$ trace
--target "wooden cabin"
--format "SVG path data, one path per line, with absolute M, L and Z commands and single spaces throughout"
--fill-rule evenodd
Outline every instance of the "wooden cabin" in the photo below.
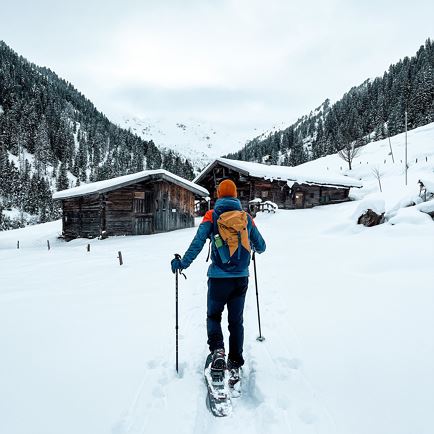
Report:
M 62 216 L 63 236 L 68 240 L 80 237 L 103 237 L 117 235 L 138 235 L 151 234 L 170 231 L 194 226 L 194 214 L 195 200 L 206 198 L 209 194 L 206 189 L 169 172 L 161 169 L 145 171 L 108 180 L 91 183 L 55 193 L 53 199 L 62 201 L 63 217 Z
M 245 210 L 252 210 L 251 201 L 257 199 L 274 202 L 280 208 L 286 209 L 309 208 L 319 205 L 337 203 L 349 200 L 349 191 L 351 187 L 359 188 L 363 185 L 358 181 L 342 175 L 319 174 L 307 168 L 269 165 L 222 158 L 218 158 L 210 164 L 195 178 L 194 182 L 206 188 L 210 193 L 212 207 L 216 197 L 216 190 L 220 181 L 228 178 L 234 181 L 238 189 L 238 196 Z

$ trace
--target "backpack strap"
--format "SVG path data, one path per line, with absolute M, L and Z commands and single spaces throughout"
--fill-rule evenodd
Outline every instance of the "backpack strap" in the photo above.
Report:
M 209 239 L 208 250 L 207 259 L 206 257 L 206 262 L 208 262 L 210 258 L 211 250 L 211 243 L 212 241 L 210 237 Z
M 217 220 L 217 215 L 214 210 L 212 213 L 212 224 L 213 230 L 209 237 L 208 253 L 207 256 L 206 262 L 208 262 L 210 258 L 211 252 L 211 245 L 213 241 L 213 238 L 216 233 L 218 233 Z
M 240 260 L 241 250 L 241 233 L 239 230 L 237 234 L 238 238 L 237 259 Z
M 220 216 L 221 215 L 217 215 L 217 214 L 214 210 L 212 214 L 213 230 L 213 236 L 214 236 L 219 233 L 218 230 L 218 226 L 217 221 Z

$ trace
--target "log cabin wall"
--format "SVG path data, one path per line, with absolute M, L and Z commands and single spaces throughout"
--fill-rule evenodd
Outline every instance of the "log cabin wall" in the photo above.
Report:
M 91 238 L 99 236 L 152 234 L 190 227 L 194 227 L 194 195 L 191 191 L 162 179 L 155 179 L 123 187 L 104 193 L 66 199 L 62 200 L 63 212 L 63 229 L 64 237 L 69 240 L 79 237 L 86 237 Z
M 154 232 L 163 232 L 190 227 L 194 227 L 194 194 L 190 191 L 183 188 L 175 184 L 164 181 L 154 183 L 154 194 L 155 212 L 154 216 L 155 222 Z
M 349 188 L 347 187 L 339 188 L 327 186 L 303 184 L 294 183 L 290 189 L 286 181 L 276 180 L 272 181 L 259 178 L 250 177 L 230 168 L 218 164 L 201 180 L 200 185 L 204 186 L 210 192 L 211 202 L 211 207 L 215 205 L 217 185 L 220 181 L 226 178 L 232 179 L 237 186 L 238 196 L 241 202 L 243 209 L 249 210 L 249 201 L 259 197 L 262 201 L 271 201 L 277 204 L 279 208 L 286 209 L 309 208 L 320 205 L 327 204 L 336 203 L 348 200 Z
M 106 225 L 105 230 L 108 236 L 115 235 L 129 235 L 152 234 L 190 227 L 194 227 L 194 194 L 190 191 L 175 184 L 160 179 L 134 184 L 105 194 L 105 205 Z
M 62 201 L 63 215 L 62 219 L 64 235 L 66 239 L 71 239 L 79 237 L 97 237 L 100 233 L 100 200 L 98 194 L 68 199 Z
M 213 207 L 217 198 L 217 187 L 220 181 L 227 178 L 232 179 L 235 183 L 237 187 L 238 195 L 244 209 L 248 209 L 248 203 L 253 197 L 251 179 L 236 171 L 221 165 L 216 165 L 199 184 L 206 187 L 210 194 L 211 203 L 210 204 L 211 208 Z

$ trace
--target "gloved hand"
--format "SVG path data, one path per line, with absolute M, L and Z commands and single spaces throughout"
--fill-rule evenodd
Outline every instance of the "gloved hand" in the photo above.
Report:
M 173 273 L 175 274 L 177 270 L 182 270 L 186 268 L 183 263 L 181 258 L 173 258 L 171 262 L 171 268 Z

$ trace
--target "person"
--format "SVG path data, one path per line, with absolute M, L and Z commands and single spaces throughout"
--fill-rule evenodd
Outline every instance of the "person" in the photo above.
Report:
M 264 252 L 266 248 L 265 242 L 251 216 L 242 211 L 241 203 L 237 197 L 237 189 L 235 183 L 229 179 L 225 179 L 217 186 L 217 199 L 214 209 L 207 211 L 189 247 L 182 258 L 172 259 L 171 266 L 173 273 L 188 268 L 201 251 L 207 239 L 211 239 L 211 263 L 208 270 L 207 317 L 207 331 L 210 354 L 207 359 L 206 366 L 211 365 L 211 369 L 224 371 L 227 367 L 235 384 L 239 377 L 239 368 L 244 364 L 243 353 L 243 341 L 244 337 L 243 320 L 243 312 L 248 282 L 251 246 L 257 254 Z M 231 258 L 235 258 L 233 263 L 223 260 L 220 254 L 217 241 L 220 235 L 218 221 L 227 215 L 237 218 L 244 218 L 245 226 L 238 233 L 238 244 L 225 254 Z M 225 349 L 221 325 L 221 317 L 226 304 L 228 312 L 229 350 L 227 364 L 225 358 Z M 241 254 L 245 254 L 246 260 L 242 258 Z M 240 233 L 246 238 L 241 240 Z M 234 214 L 230 211 L 239 211 Z

